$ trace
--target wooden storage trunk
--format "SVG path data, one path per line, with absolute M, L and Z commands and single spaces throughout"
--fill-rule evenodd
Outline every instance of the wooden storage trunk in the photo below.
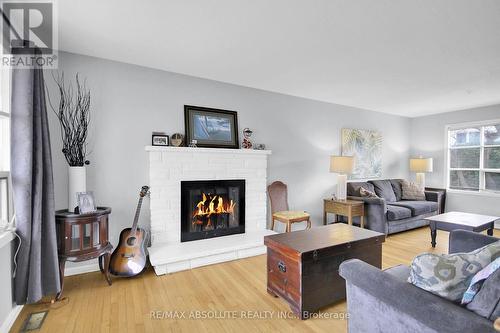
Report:
M 265 236 L 265 244 L 267 248 L 267 268 L 268 276 L 267 289 L 270 294 L 281 297 L 288 302 L 293 312 L 303 319 L 308 317 L 310 312 L 314 312 L 327 305 L 345 298 L 345 280 L 338 275 L 339 265 L 345 260 L 356 258 L 364 261 L 376 267 L 381 268 L 382 244 L 385 240 L 385 235 L 380 233 L 343 224 L 334 224 L 301 231 Z

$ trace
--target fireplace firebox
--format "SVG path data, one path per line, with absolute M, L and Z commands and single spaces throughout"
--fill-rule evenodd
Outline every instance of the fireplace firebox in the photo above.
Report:
M 185 242 L 190 241 L 243 233 L 245 232 L 245 180 L 204 180 L 200 181 L 181 181 L 181 242 Z

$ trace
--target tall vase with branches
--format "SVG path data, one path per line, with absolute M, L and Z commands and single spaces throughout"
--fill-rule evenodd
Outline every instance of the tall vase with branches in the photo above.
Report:
M 57 106 L 53 105 L 49 97 L 49 103 L 56 116 L 59 121 L 60 127 L 60 133 L 63 146 L 62 151 L 69 166 L 68 176 L 69 180 L 68 187 L 68 210 L 73 211 L 77 205 L 77 192 L 86 192 L 86 170 L 85 166 L 91 163 L 87 160 L 88 152 L 88 134 L 90 122 L 90 103 L 91 99 L 90 90 L 87 88 L 85 80 L 81 81 L 78 72 L 76 75 L 74 87 L 73 84 L 66 85 L 64 77 L 64 73 L 53 75 L 54 81 L 57 87 L 57 91 L 59 102 Z

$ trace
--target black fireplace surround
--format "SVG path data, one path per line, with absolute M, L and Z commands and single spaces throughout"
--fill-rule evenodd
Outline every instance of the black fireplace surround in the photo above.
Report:
M 245 180 L 202 180 L 200 181 L 181 181 L 181 242 L 197 240 L 242 233 L 245 233 Z

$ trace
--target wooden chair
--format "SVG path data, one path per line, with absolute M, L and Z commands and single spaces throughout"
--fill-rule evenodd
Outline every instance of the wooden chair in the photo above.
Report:
M 280 181 L 276 181 L 267 187 L 270 200 L 272 215 L 272 221 L 271 228 L 273 231 L 274 227 L 275 220 L 286 224 L 286 232 L 290 232 L 292 223 L 307 222 L 306 230 L 311 228 L 310 216 L 307 212 L 303 211 L 291 211 L 289 210 L 287 194 L 287 185 Z

